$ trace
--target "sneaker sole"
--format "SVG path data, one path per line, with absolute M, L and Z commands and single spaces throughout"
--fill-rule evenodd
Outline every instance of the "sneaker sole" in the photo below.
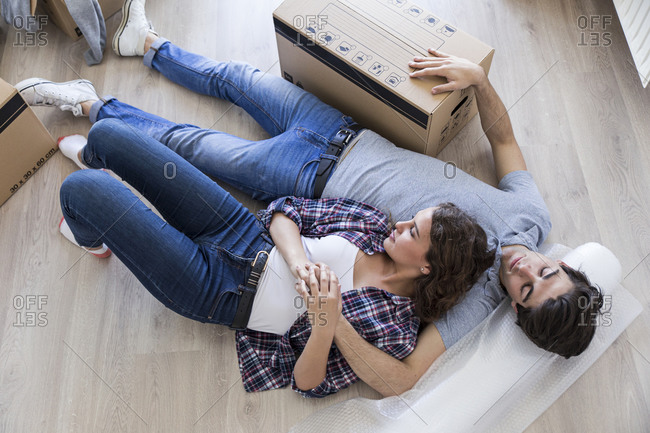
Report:
M 119 39 L 123 32 L 129 19 L 130 6 L 133 0 L 126 0 L 122 7 L 122 20 L 119 25 L 115 35 L 112 42 L 112 46 L 113 50 L 118 56 L 122 56 L 119 49 Z

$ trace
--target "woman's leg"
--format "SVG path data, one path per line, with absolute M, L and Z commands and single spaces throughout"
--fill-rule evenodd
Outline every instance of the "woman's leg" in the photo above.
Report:
M 94 152 L 91 164 L 97 169 L 104 156 L 108 167 L 119 172 L 123 169 L 136 171 L 129 179 L 158 209 L 167 218 L 168 224 L 150 210 L 124 185 L 104 172 L 91 170 L 79 171 L 68 177 L 61 188 L 61 202 L 64 215 L 79 244 L 89 248 L 106 243 L 152 294 L 164 304 L 178 313 L 196 320 L 229 324 L 239 299 L 238 285 L 243 282 L 247 268 L 257 252 L 268 244 L 262 237 L 254 216 L 225 191 L 178 156 L 150 138 L 147 143 L 138 143 L 132 148 L 146 148 L 148 158 L 128 163 L 129 142 L 136 138 L 121 122 L 107 121 L 97 125 L 95 138 L 91 132 L 88 149 Z M 176 165 L 174 176 L 165 171 L 164 166 L 168 162 Z
M 131 125 L 115 119 L 107 119 L 94 124 L 88 136 L 88 141 L 82 152 L 82 161 L 89 167 L 110 169 L 142 194 L 161 214 L 167 222 L 196 242 L 205 237 L 211 243 L 215 236 L 219 235 L 219 241 L 228 248 L 233 248 L 242 236 L 250 241 L 251 237 L 241 231 L 250 230 L 253 238 L 262 232 L 255 224 L 255 217 L 226 191 L 188 162 L 156 140 L 141 133 Z M 229 227 L 238 227 L 238 233 L 231 233 L 229 239 Z M 244 222 L 252 222 L 250 228 Z

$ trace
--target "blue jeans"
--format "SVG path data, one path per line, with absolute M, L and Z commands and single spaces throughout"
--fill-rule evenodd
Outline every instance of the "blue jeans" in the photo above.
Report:
M 123 183 L 101 170 L 81 170 L 70 175 L 64 182 L 60 191 L 61 206 L 66 220 L 80 246 L 95 247 L 105 243 L 139 280 L 151 294 L 166 306 L 179 314 L 198 321 L 231 325 L 240 297 L 238 286 L 243 283 L 257 252 L 263 249 L 270 250 L 272 243 L 264 231 L 260 228 L 255 216 L 216 183 L 173 151 L 132 125 L 116 119 L 105 119 L 93 125 L 82 153 L 83 162 L 93 168 L 108 168 L 121 177 L 143 195 L 163 215 L 164 221 L 150 209 Z
M 90 114 L 91 123 L 106 118 L 117 118 L 161 142 L 208 175 L 227 182 L 257 199 L 267 201 L 289 195 L 313 197 L 316 171 L 321 157 L 337 159 L 324 153 L 339 130 L 354 122 L 351 118 L 324 103 L 314 96 L 281 78 L 264 73 L 247 64 L 236 62 L 218 62 L 183 50 L 160 37 L 143 58 L 145 65 L 157 70 L 172 81 L 193 91 L 227 100 L 243 108 L 268 132 L 271 138 L 259 141 L 250 141 L 222 132 L 185 124 L 177 124 L 140 110 L 110 97 L 93 105 Z

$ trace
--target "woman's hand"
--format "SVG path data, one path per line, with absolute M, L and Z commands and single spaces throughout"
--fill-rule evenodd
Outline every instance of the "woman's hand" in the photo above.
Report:
M 310 266 L 308 275 L 309 283 L 308 286 L 302 278 L 296 285 L 296 289 L 302 296 L 308 311 L 308 316 L 312 326 L 312 333 L 321 333 L 331 338 L 333 338 L 337 323 L 342 310 L 342 304 L 340 287 L 338 277 L 331 271 L 327 265 L 320 263 L 318 265 Z M 318 270 L 319 276 L 316 275 Z
M 316 264 L 315 264 L 310 261 L 305 257 L 305 260 L 291 264 L 290 265 L 293 274 L 296 279 L 304 281 L 308 285 L 310 281 L 309 278 L 309 269 L 314 267 L 317 272 L 319 269 Z M 316 278 L 319 278 L 319 274 L 320 273 L 316 272 Z
M 447 79 L 448 83 L 433 87 L 431 91 L 434 94 L 462 89 L 466 88 L 472 85 L 479 85 L 487 78 L 482 67 L 466 59 L 446 54 L 434 49 L 429 49 L 429 51 L 434 57 L 415 57 L 413 61 L 409 62 L 409 66 L 418 70 L 411 73 L 410 77 L 440 76 Z

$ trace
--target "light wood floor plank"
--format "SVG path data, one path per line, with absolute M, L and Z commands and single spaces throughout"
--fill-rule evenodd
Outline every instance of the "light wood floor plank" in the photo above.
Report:
M 287 389 L 247 395 L 243 390 L 237 367 L 233 332 L 181 318 L 159 305 L 117 259 L 101 261 L 85 255 L 60 237 L 56 225 L 61 214 L 57 194 L 61 183 L 76 167 L 58 153 L 0 209 L 0 305 L 7 306 L 0 314 L 0 432 L 59 431 L 163 432 L 172 431 L 282 432 L 319 409 L 356 396 L 379 398 L 378 394 L 362 383 L 325 400 L 305 400 Z M 612 3 L 600 0 L 542 0 L 523 2 L 513 0 L 436 2 L 429 0 L 421 4 L 497 49 L 489 77 L 509 109 L 515 131 L 529 166 L 549 207 L 554 224 L 549 240 L 575 246 L 594 239 L 610 248 L 622 262 L 626 286 L 646 307 L 639 318 L 573 386 L 525 431 L 532 433 L 554 431 L 650 432 L 650 257 L 650 173 L 650 91 L 641 87 Z M 4 23 L 0 24 L 0 77 L 12 83 L 34 75 L 64 82 L 81 77 L 91 80 L 100 94 L 109 95 L 174 121 L 218 129 L 250 139 L 265 139 L 266 133 L 240 109 L 216 99 L 191 93 L 143 66 L 140 58 L 118 58 L 108 49 L 102 64 L 88 68 L 83 59 L 85 41 L 72 42 L 53 25 L 47 25 L 47 47 L 13 47 L 16 31 Z M 280 74 L 271 14 L 280 1 L 217 2 L 198 0 L 189 3 L 160 0 L 147 3 L 147 15 L 162 35 L 195 52 L 215 58 L 247 61 L 272 74 Z M 489 146 L 475 118 L 439 156 L 487 182 L 495 184 Z M 74 133 L 88 134 L 88 120 L 40 107 L 35 110 L 54 137 Z M 611 33 L 611 47 L 580 46 L 582 30 L 577 24 L 581 16 L 612 16 L 612 23 L 600 33 Z M 46 327 L 20 327 L 23 311 L 13 308 L 14 297 L 45 296 Z M 262 206 L 233 189 L 235 196 L 254 210 Z M 110 37 L 119 24 L 119 14 L 106 21 Z

